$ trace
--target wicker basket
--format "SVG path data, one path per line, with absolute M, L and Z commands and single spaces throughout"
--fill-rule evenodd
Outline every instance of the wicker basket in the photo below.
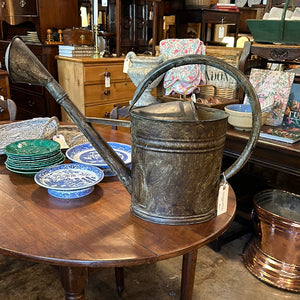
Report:
M 193 86 L 189 87 L 185 90 L 183 95 L 177 94 L 167 96 L 159 97 L 159 101 L 166 102 L 177 100 L 178 101 L 191 101 L 191 95 L 193 91 L 197 90 L 200 92 L 196 94 L 196 103 L 215 108 L 220 109 L 224 109 L 225 106 L 231 104 L 235 104 L 239 103 L 239 100 L 231 97 L 232 95 L 232 90 L 228 88 L 228 94 L 226 95 L 226 91 L 219 88 L 213 85 L 199 85 L 196 87 Z M 224 94 L 226 97 L 223 97 Z
M 238 103 L 238 99 L 233 98 L 233 94 L 234 92 L 231 88 L 226 88 L 222 89 L 217 87 L 213 85 L 198 85 L 196 89 L 198 89 L 199 93 L 195 94 L 196 96 L 196 102 L 199 103 L 204 104 L 211 107 L 223 109 L 226 105 Z M 189 99 L 188 99 L 187 95 L 191 94 L 191 88 L 195 91 L 195 87 L 188 87 L 185 91 L 183 95 L 183 100 L 191 100 Z
M 186 0 L 185 3 L 185 5 L 187 8 L 192 7 L 209 7 L 211 5 L 211 1 L 209 0 Z

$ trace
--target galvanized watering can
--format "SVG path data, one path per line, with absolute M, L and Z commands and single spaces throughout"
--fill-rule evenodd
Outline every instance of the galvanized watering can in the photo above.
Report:
M 134 104 L 139 98 L 147 87 L 159 76 L 174 67 L 190 64 L 206 64 L 223 70 L 236 79 L 248 96 L 252 107 L 253 127 L 249 140 L 241 155 L 230 168 L 224 172 L 224 176 L 228 178 L 235 174 L 246 162 L 251 154 L 259 135 L 261 114 L 260 107 L 255 91 L 245 75 L 235 68 L 219 59 L 207 56 L 197 55 L 191 55 L 166 61 L 156 67 L 148 73 L 138 87 L 131 103 L 130 114 L 132 149 L 132 170 L 129 169 L 94 128 L 91 123 L 100 123 L 104 120 L 84 117 L 63 89 L 27 47 L 20 38 L 15 37 L 11 42 L 7 50 L 5 59 L 8 72 L 13 81 L 46 87 L 57 102 L 61 105 L 107 163 L 131 195 L 131 210 L 133 214 L 147 221 L 163 224 L 173 225 L 192 224 L 206 221 L 216 216 L 216 204 L 227 125 L 227 114 L 223 111 L 196 105 L 192 102 L 182 102 L 178 101 L 154 104 L 149 106 L 135 108 Z

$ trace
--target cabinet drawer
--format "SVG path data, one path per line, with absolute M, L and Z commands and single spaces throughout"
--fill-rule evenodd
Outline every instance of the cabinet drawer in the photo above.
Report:
M 109 114 L 112 110 L 114 108 L 114 104 L 118 104 L 117 103 L 111 104 L 96 105 L 90 106 L 86 106 L 85 109 L 85 115 L 88 117 L 94 117 L 105 118 L 109 118 Z M 123 106 L 125 103 L 125 102 L 121 102 Z M 129 102 L 126 102 L 127 105 L 129 105 Z
M 37 16 L 37 10 L 36 1 L 23 1 L 25 0 L 18 1 L 8 0 L 6 1 L 2 1 L 2 15 L 3 17 L 16 16 Z
M 104 73 L 109 71 L 110 75 L 110 78 L 111 82 L 115 81 L 126 80 L 130 80 L 127 74 L 123 72 L 123 65 L 112 65 L 108 66 L 101 65 L 97 66 L 93 66 L 85 67 L 84 70 L 84 81 L 87 82 L 99 82 L 104 83 L 105 79 Z
M 15 102 L 19 111 L 19 108 L 23 109 L 23 110 L 32 112 L 37 115 L 42 116 L 46 116 L 45 101 L 41 96 L 27 93 L 22 92 L 24 91 L 12 90 L 11 92 L 11 96 L 12 98 Z
M 135 91 L 136 88 L 132 82 L 119 82 L 117 83 L 112 83 L 110 87 L 111 88 L 106 88 L 111 92 L 107 95 L 104 94 L 104 93 L 106 89 L 103 83 L 103 85 L 85 85 L 84 89 L 85 91 L 85 104 L 87 105 L 105 103 L 110 102 L 114 102 L 122 100 L 131 100 Z

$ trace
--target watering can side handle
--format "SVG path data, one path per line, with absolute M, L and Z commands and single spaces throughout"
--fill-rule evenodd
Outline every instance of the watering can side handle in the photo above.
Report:
M 170 59 L 152 69 L 144 78 L 137 88 L 130 105 L 129 110 L 131 110 L 140 97 L 149 85 L 159 76 L 165 73 L 171 68 L 191 64 L 202 64 L 211 66 L 222 70 L 232 76 L 243 89 L 249 98 L 252 111 L 252 119 L 253 127 L 248 141 L 240 156 L 224 173 L 225 177 L 228 179 L 239 171 L 245 164 L 251 155 L 259 136 L 261 124 L 261 110 L 257 95 L 252 85 L 245 74 L 243 74 L 240 70 L 220 59 L 214 57 L 203 55 L 188 55 L 178 58 Z

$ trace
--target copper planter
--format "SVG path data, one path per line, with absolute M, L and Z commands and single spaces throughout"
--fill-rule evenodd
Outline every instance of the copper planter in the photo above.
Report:
M 257 194 L 254 198 L 253 220 L 255 228 L 255 236 L 247 246 L 243 254 L 244 264 L 249 271 L 256 277 L 264 282 L 279 288 L 295 292 L 300 292 L 300 196 L 298 195 L 278 190 L 266 190 Z

